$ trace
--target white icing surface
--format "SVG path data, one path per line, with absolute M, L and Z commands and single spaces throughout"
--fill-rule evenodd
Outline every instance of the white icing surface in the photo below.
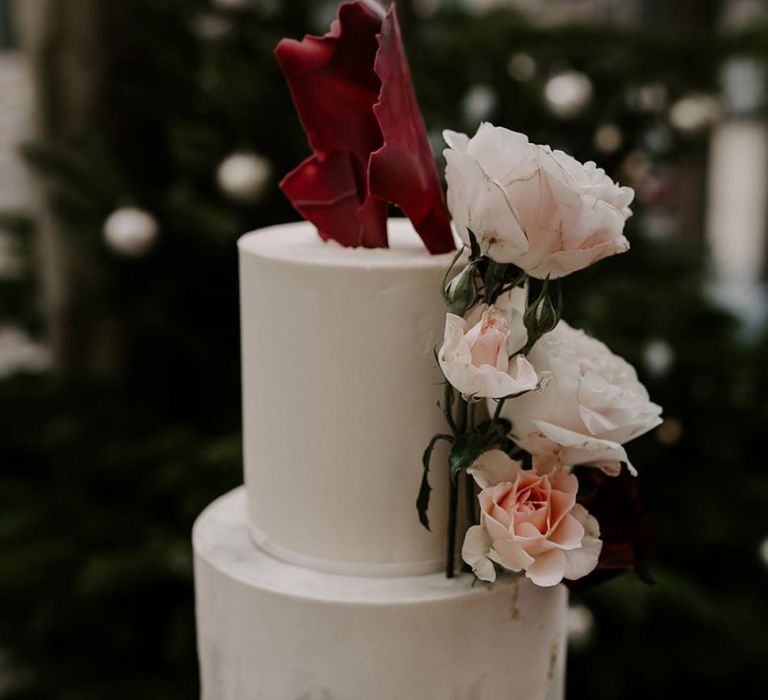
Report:
M 415 502 L 421 477 L 421 455 L 431 436 L 446 429 L 437 402 L 443 390 L 432 352 L 442 337 L 446 309 L 441 294 L 441 282 L 452 255 L 430 256 L 406 220 L 390 221 L 391 249 L 352 249 L 321 241 L 312 226 L 305 222 L 273 227 L 246 235 L 239 242 L 240 262 L 245 480 L 248 491 L 250 526 L 255 540 L 277 557 L 326 571 L 393 576 L 441 570 L 445 550 L 446 452 L 435 449 L 430 534 L 418 523 Z
M 240 251 L 268 259 L 296 264 L 327 267 L 345 267 L 369 269 L 376 268 L 435 268 L 446 270 L 454 254 L 430 255 L 408 220 L 403 218 L 391 218 L 388 222 L 389 248 L 346 248 L 331 240 L 323 242 L 312 225 L 304 221 L 267 227 L 244 235 L 238 242 Z
M 449 580 L 442 575 L 385 578 L 344 576 L 313 571 L 276 560 L 258 549 L 247 535 L 246 496 L 241 488 L 217 500 L 199 517 L 193 532 L 199 653 L 203 700 L 466 700 L 563 700 L 567 590 L 562 586 L 540 589 L 525 579 L 504 580 L 492 586 L 473 584 L 469 574 Z

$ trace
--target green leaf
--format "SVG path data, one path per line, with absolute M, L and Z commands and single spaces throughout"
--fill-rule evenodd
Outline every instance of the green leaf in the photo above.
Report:
M 455 443 L 449 455 L 449 461 L 450 473 L 452 480 L 456 481 L 459 472 L 471 466 L 484 450 L 485 442 L 484 436 L 478 432 L 474 432 L 463 436 Z
M 438 434 L 432 437 L 423 454 L 422 460 L 423 470 L 422 478 L 416 504 L 420 523 L 428 530 L 430 530 L 428 515 L 428 509 L 432 488 L 429 483 L 428 478 L 432 454 L 436 445 L 440 440 L 444 440 L 450 443 L 454 443 L 454 439 L 451 435 L 443 434 Z
M 457 275 L 448 283 L 444 290 L 444 297 L 451 312 L 462 317 L 476 302 L 478 297 L 475 268 L 475 263 L 470 263 Z
M 528 342 L 524 350 L 525 354 L 530 350 L 538 339 L 555 328 L 562 315 L 562 289 L 559 279 L 552 282 L 548 278 L 543 281 L 537 298 L 527 306 L 523 318 L 524 324 L 528 332 Z

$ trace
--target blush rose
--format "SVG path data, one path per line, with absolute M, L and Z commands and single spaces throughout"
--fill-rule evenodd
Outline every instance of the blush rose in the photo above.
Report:
M 467 531 L 461 555 L 481 580 L 494 581 L 496 576 L 494 562 L 511 571 L 522 572 L 538 586 L 554 586 L 564 579 L 575 580 L 587 575 L 596 567 L 602 546 L 598 522 L 576 500 L 578 485 L 577 478 L 558 465 L 545 472 L 522 469 L 519 463 L 500 450 L 492 450 L 482 454 L 468 471 L 482 489 L 479 495 L 482 522 Z
M 463 134 L 446 130 L 444 137 L 449 148 L 445 150 L 448 206 L 458 234 L 468 246 L 470 231 L 475 235 L 482 253 L 497 262 L 515 264 L 537 279 L 558 278 L 589 266 L 601 259 L 628 250 L 629 244 L 623 233 L 624 223 L 631 214 L 629 206 L 635 194 L 631 188 L 618 186 L 593 162 L 581 163 L 561 151 L 530 143 L 525 135 L 483 122 L 472 139 Z
M 453 314 L 447 314 L 443 344 L 438 353 L 438 361 L 444 375 L 451 385 L 465 396 L 469 396 L 498 399 L 534 389 L 538 384 L 538 376 L 526 358 L 519 354 L 510 361 L 510 355 L 520 349 L 525 342 L 525 331 L 520 314 L 508 316 L 515 321 L 512 330 L 507 317 L 496 306 L 479 305 L 465 319 Z
M 534 346 L 528 356 L 536 371 L 548 374 L 549 380 L 543 390 L 506 401 L 502 415 L 512 422 L 512 437 L 516 443 L 529 452 L 569 466 L 580 465 L 596 466 L 613 475 L 618 474 L 622 461 L 634 473 L 623 444 L 654 428 L 661 422 L 661 407 L 650 401 L 648 392 L 638 379 L 634 368 L 599 341 L 561 321 L 553 331 L 543 336 Z

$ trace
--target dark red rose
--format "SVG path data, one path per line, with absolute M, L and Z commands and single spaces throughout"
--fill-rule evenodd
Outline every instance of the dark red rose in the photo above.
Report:
M 394 5 L 386 11 L 375 3 L 359 1 L 343 3 L 329 33 L 322 37 L 307 36 L 301 41 L 282 39 L 275 51 L 314 154 L 285 177 L 280 186 L 299 213 L 314 224 L 324 239 L 333 239 L 346 246 L 387 247 L 387 202 L 397 205 L 409 217 L 431 254 L 455 249 L 439 179 L 411 80 Z
M 643 582 L 651 584 L 653 580 L 647 567 L 647 561 L 655 554 L 655 542 L 651 528 L 644 511 L 636 478 L 630 475 L 627 469 L 622 469 L 618 476 L 609 476 L 596 468 L 578 468 L 579 490 L 579 500 L 599 522 L 603 545 L 596 569 L 583 579 L 566 582 L 572 590 L 584 590 L 633 568 Z

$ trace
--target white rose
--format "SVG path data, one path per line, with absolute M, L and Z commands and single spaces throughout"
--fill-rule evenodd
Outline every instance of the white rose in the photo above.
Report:
M 447 314 L 443 344 L 438 353 L 438 361 L 442 371 L 449 383 L 463 395 L 496 399 L 535 389 L 538 383 L 538 376 L 524 355 L 518 355 L 510 362 L 510 356 L 519 351 L 526 341 L 525 329 L 522 323 L 522 317 L 508 297 L 503 301 L 510 306 L 504 314 L 496 307 L 483 304 L 474 308 L 465 319 L 453 314 Z
M 474 234 L 483 254 L 500 263 L 513 263 L 538 279 L 561 277 L 588 266 L 603 258 L 628 250 L 630 244 L 622 234 L 625 221 L 631 214 L 629 206 L 635 194 L 631 188 L 617 186 L 593 161 L 582 164 L 563 152 L 530 143 L 525 135 L 483 122 L 472 139 L 460 133 L 445 130 L 444 137 L 449 147 L 443 152 L 446 159 L 447 201 L 457 232 L 465 243 L 469 245 L 469 230 Z
M 639 382 L 634 368 L 621 358 L 615 355 L 601 342 L 561 321 L 554 330 L 541 338 L 534 346 L 528 356 L 537 373 L 550 372 L 550 380 L 545 388 L 506 402 L 502 415 L 512 421 L 512 436 L 516 443 L 533 454 L 547 456 L 561 464 L 597 466 L 612 475 L 618 474 L 621 462 L 626 462 L 634 474 L 623 444 L 645 433 L 660 423 L 661 407 L 651 402 L 644 386 Z

